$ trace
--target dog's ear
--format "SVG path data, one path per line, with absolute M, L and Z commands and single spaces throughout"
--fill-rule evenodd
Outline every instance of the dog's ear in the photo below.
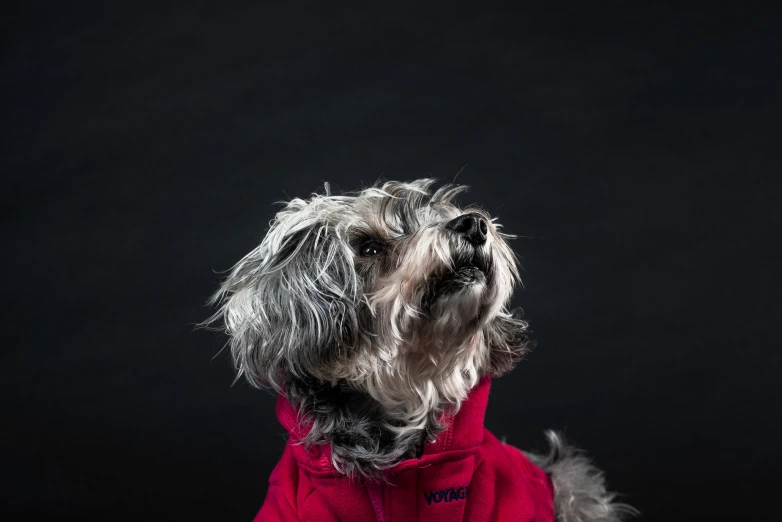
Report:
M 349 243 L 336 228 L 330 225 L 323 198 L 308 202 L 296 198 L 278 214 L 261 245 L 243 258 L 235 267 L 213 299 L 222 305 L 215 317 L 224 321 L 225 330 L 230 337 L 231 352 L 239 375 L 243 375 L 255 385 L 272 387 L 279 390 L 286 378 L 322 378 L 321 370 L 358 343 L 357 308 L 361 293 Z
M 503 311 L 489 324 L 485 332 L 490 354 L 490 372 L 494 377 L 499 376 L 511 370 L 531 349 L 534 343 L 529 338 L 528 324 L 517 316 L 516 311 L 509 313 Z

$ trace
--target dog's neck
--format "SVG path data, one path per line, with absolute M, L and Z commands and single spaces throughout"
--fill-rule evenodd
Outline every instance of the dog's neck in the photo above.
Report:
M 401 430 L 394 426 L 393 417 L 387 415 L 377 402 L 368 395 L 354 390 L 345 385 L 298 381 L 289 383 L 285 396 L 280 396 L 278 404 L 278 417 L 291 434 L 292 442 L 302 443 L 306 451 L 319 453 L 321 460 L 326 459 L 331 469 L 353 477 L 373 479 L 385 476 L 385 471 L 405 460 L 418 458 L 424 453 L 441 450 L 438 445 L 447 434 L 455 428 L 473 438 L 483 430 L 483 415 L 486 405 L 490 380 L 484 377 L 472 391 L 456 415 L 446 409 L 432 409 L 421 429 Z

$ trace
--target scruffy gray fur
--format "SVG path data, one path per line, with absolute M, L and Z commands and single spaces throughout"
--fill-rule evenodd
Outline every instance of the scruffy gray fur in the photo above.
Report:
M 308 200 L 295 198 L 276 214 L 262 242 L 235 265 L 211 301 L 220 308 L 206 323 L 226 331 L 237 372 L 255 386 L 269 388 L 285 396 L 299 412 L 302 427 L 307 426 L 305 445 L 330 445 L 333 467 L 356 479 L 381 478 L 384 471 L 404 459 L 420 456 L 423 446 L 443 429 L 438 420 L 445 414 L 454 414 L 482 377 L 506 374 L 528 352 L 527 323 L 507 307 L 519 276 L 515 256 L 499 223 L 480 207 L 458 208 L 453 199 L 467 188 L 448 184 L 430 193 L 433 180 L 425 179 L 408 183 L 388 182 L 343 195 L 313 194 Z M 563 459 L 550 459 L 549 467 L 558 487 L 558 498 L 573 499 L 563 503 L 567 521 L 611 520 L 600 474 L 588 471 L 582 458 L 568 454 Z
M 526 456 L 535 464 L 551 476 L 555 491 L 554 504 L 558 522 L 620 522 L 638 514 L 637 510 L 629 505 L 615 502 L 616 495 L 607 490 L 603 473 L 591 463 L 581 450 L 567 445 L 562 436 L 553 431 L 547 431 L 546 436 L 549 443 L 549 453 L 544 456 L 525 452 Z

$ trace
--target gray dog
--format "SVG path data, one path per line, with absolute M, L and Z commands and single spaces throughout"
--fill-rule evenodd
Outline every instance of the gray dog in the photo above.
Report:
M 454 436 L 450 430 L 480 384 L 510 371 L 528 350 L 527 323 L 506 308 L 519 277 L 516 259 L 499 224 L 479 207 L 457 208 L 452 199 L 466 187 L 446 185 L 431 193 L 432 179 L 407 183 L 389 182 L 346 195 L 313 195 L 309 200 L 293 199 L 278 213 L 263 241 L 236 265 L 212 300 L 221 307 L 209 322 L 224 325 L 238 373 L 257 386 L 270 388 L 281 396 L 278 414 L 292 435 L 286 452 L 302 452 L 296 470 L 278 466 L 269 491 L 286 499 L 273 509 L 268 496 L 258 520 L 304 518 L 303 513 L 339 513 L 339 502 L 351 504 L 353 519 L 361 520 L 359 498 L 366 499 L 376 520 L 398 519 L 389 514 L 395 488 L 403 488 L 402 470 L 416 463 L 419 474 L 426 467 L 427 447 Z M 616 521 L 634 510 L 613 500 L 599 471 L 579 452 L 566 446 L 556 434 L 549 432 L 550 453 L 545 457 L 517 452 L 505 460 L 523 459 L 530 466 L 531 482 L 546 480 L 551 515 L 560 521 Z M 425 491 L 417 498 L 420 517 L 444 520 L 478 518 L 469 506 L 477 491 L 487 490 L 469 477 L 464 484 Z M 348 481 L 340 493 L 319 495 L 316 477 L 322 472 Z M 426 511 L 435 504 L 461 510 L 458 517 Z M 481 510 L 486 520 L 505 520 L 502 515 Z M 282 484 L 281 476 L 296 475 L 295 484 Z M 514 503 L 497 492 L 494 504 Z M 312 454 L 324 456 L 315 473 Z M 322 520 L 341 520 L 346 515 L 320 516 Z M 477 443 L 496 440 L 487 431 Z M 489 451 L 511 451 L 503 444 Z M 312 507 L 300 505 L 303 496 Z

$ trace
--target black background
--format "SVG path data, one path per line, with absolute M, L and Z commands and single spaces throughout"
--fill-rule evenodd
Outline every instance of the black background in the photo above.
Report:
M 565 8 L 362 5 L 341 9 L 300 4 L 273 9 L 258 2 L 212 4 L 191 1 L 184 4 L 124 2 L 5 6 L 2 36 L 3 312 L 2 399 L 2 507 L 18 520 L 50 519 L 155 520 L 250 520 L 264 499 L 266 481 L 285 444 L 270 395 L 236 383 L 220 336 L 192 329 L 211 312 L 203 304 L 224 271 L 260 241 L 279 201 L 321 190 L 324 180 L 346 191 L 377 180 L 434 177 L 473 186 L 463 201 L 480 203 L 504 223 L 523 262 L 525 287 L 513 299 L 531 322 L 539 347 L 512 374 L 494 383 L 487 427 L 522 448 L 543 450 L 542 430 L 556 427 L 592 454 L 613 487 L 644 512 L 644 520 L 772 519 L 780 465 L 779 220 L 780 73 L 779 10 L 736 3 L 669 10 L 638 5 Z

